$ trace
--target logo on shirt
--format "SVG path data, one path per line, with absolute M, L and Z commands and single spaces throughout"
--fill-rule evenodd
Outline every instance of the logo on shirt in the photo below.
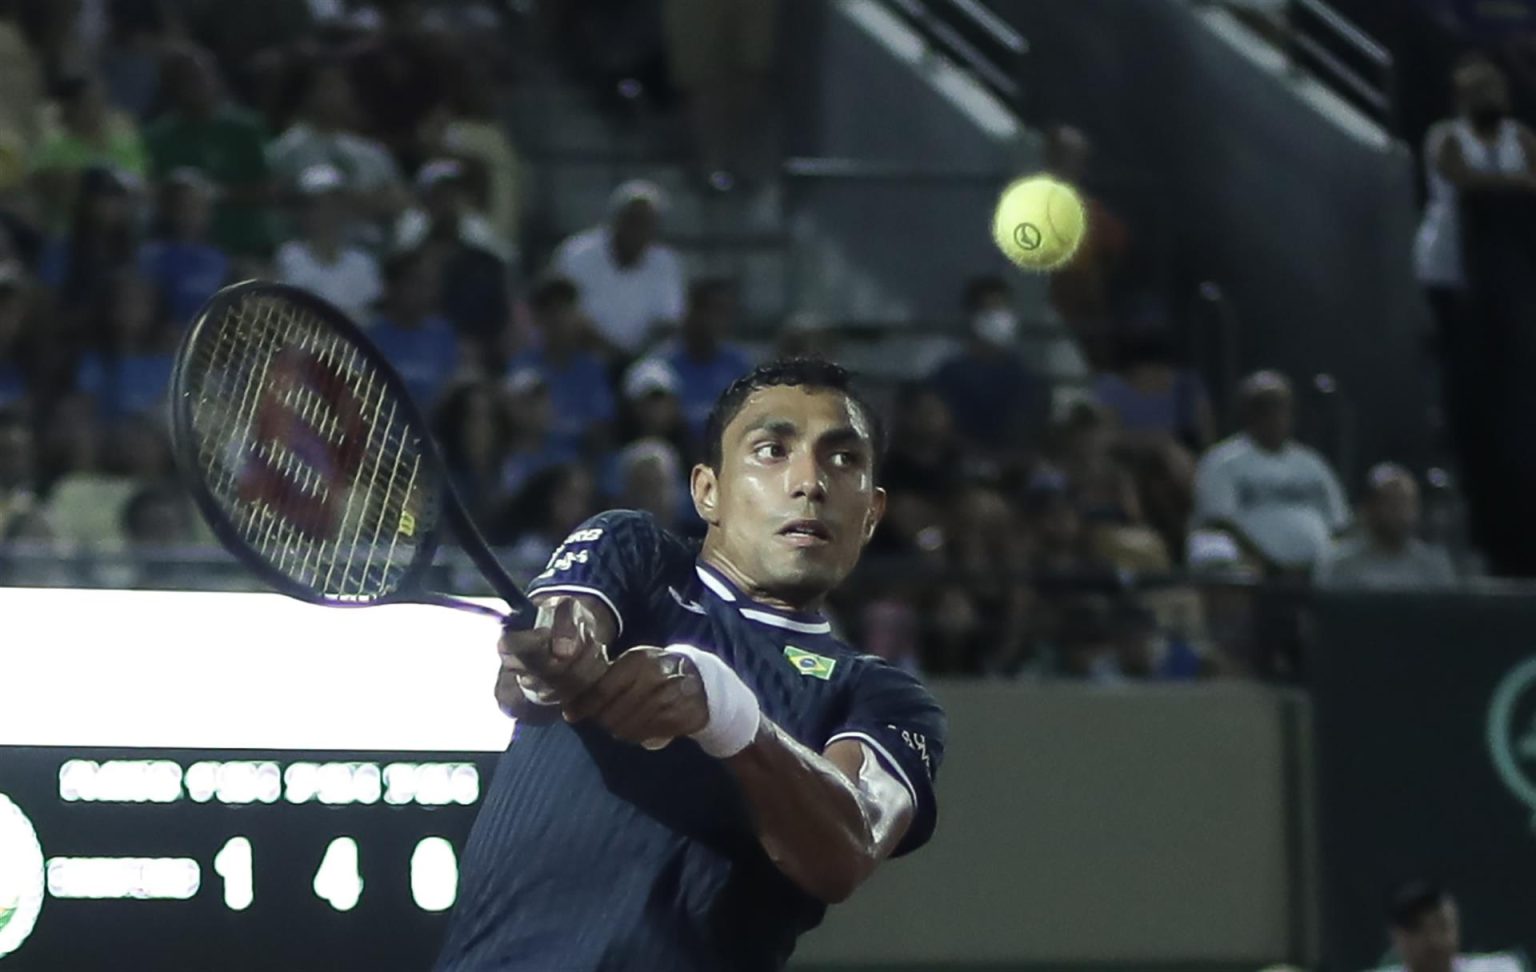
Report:
M 914 731 L 902 729 L 893 724 L 887 724 L 887 728 L 899 734 L 904 744 L 918 754 L 928 772 L 932 775 L 932 767 L 926 735 Z
M 1487 729 L 1488 744 L 1496 772 L 1509 791 L 1533 812 L 1533 825 L 1536 825 L 1536 656 L 1514 667 L 1501 681 L 1495 690 L 1488 714 Z
M 829 681 L 836 664 L 836 659 L 825 657 L 791 646 L 785 646 L 784 655 L 800 675 Z

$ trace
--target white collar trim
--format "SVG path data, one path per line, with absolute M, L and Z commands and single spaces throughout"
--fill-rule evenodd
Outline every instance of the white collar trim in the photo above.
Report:
M 740 606 L 737 608 L 743 617 L 764 624 L 803 634 L 830 634 L 831 626 L 828 621 L 811 622 L 799 621 L 764 610 Z M 737 597 L 730 588 L 701 565 L 696 564 L 696 573 L 707 588 L 722 600 L 728 602 L 737 602 Z

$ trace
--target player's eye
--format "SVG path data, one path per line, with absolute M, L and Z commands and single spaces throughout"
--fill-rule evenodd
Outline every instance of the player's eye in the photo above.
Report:
M 786 455 L 785 449 L 781 443 L 769 441 L 758 445 L 753 449 L 753 454 L 759 461 L 764 461 L 782 458 Z
M 861 454 L 853 450 L 840 450 L 832 454 L 832 460 L 833 464 L 839 467 L 856 467 L 861 463 L 862 458 Z

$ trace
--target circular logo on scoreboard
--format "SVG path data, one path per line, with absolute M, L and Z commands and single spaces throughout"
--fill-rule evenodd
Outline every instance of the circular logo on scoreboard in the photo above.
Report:
M 1489 710 L 1487 730 L 1489 748 L 1496 771 L 1506 787 L 1536 815 L 1536 658 L 1531 658 L 1511 669 L 1497 685 Z
M 0 959 L 18 949 L 31 933 L 42 907 L 45 881 L 43 853 L 32 824 L 18 806 L 0 792 Z

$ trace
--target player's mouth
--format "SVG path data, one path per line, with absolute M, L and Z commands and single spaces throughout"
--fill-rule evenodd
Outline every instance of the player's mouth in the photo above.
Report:
M 819 546 L 829 543 L 832 538 L 831 532 L 824 522 L 818 519 L 807 518 L 792 520 L 778 530 L 778 535 L 787 539 L 792 545 L 802 547 Z

